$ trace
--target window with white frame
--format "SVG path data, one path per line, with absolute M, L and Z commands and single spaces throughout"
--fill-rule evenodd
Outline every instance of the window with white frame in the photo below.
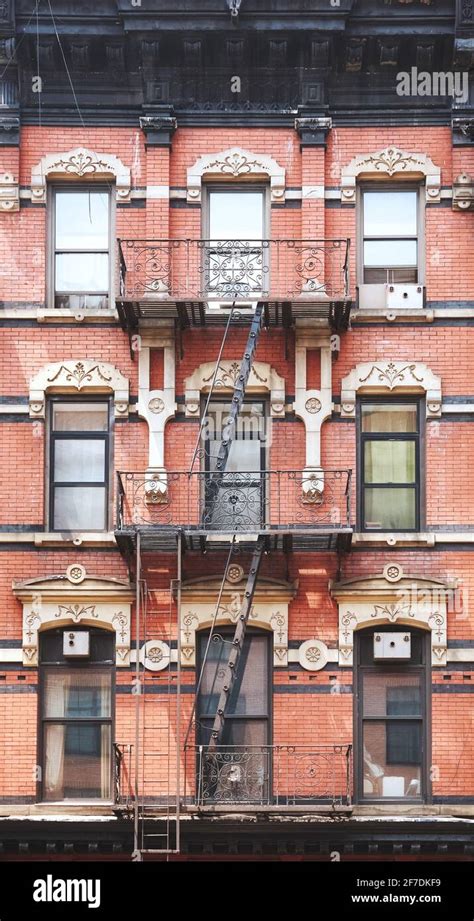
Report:
M 360 243 L 361 253 L 360 280 L 362 284 L 370 284 L 419 283 L 421 275 L 420 248 L 419 187 L 366 186 L 361 188 L 360 196 L 361 204 L 361 238 Z
M 56 308 L 85 309 L 106 309 L 110 303 L 111 277 L 111 199 L 108 186 L 58 186 L 52 188 L 52 244 L 51 277 L 52 302 Z

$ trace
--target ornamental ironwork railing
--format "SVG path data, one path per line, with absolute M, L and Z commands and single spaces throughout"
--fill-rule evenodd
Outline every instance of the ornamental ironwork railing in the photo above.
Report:
M 118 472 L 116 529 L 121 530 L 137 526 L 165 528 L 179 527 L 224 533 L 287 530 L 302 528 L 336 530 L 350 526 L 351 492 L 351 469 L 316 469 L 312 471 L 290 470 L 269 470 L 250 472 L 226 472 L 222 474 L 203 472 L 169 471 L 156 473 Z
M 186 748 L 186 768 L 187 788 L 192 788 L 192 775 L 195 770 L 195 804 L 199 806 L 238 805 L 273 806 L 309 805 L 313 804 L 350 805 L 352 784 L 352 748 L 351 744 L 306 746 L 285 745 L 255 745 L 243 746 L 223 745 L 209 752 L 205 745 L 191 745 Z
M 315 299 L 334 301 L 348 299 L 350 289 L 349 266 L 349 239 L 310 240 L 285 239 L 245 240 L 164 239 L 158 240 L 118 239 L 118 290 L 121 298 L 128 301 L 195 300 L 216 303 L 237 301 Z
M 115 743 L 113 747 L 114 749 L 114 799 L 116 803 L 125 806 L 131 805 L 133 798 L 132 771 L 133 744 Z

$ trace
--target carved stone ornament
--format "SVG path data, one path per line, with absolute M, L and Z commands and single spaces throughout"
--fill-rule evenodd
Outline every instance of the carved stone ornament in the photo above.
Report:
M 311 671 L 318 671 L 324 668 L 328 661 L 328 648 L 324 642 L 317 640 L 307 640 L 300 645 L 298 652 L 300 666 L 306 670 Z
M 160 397 L 155 397 L 150 400 L 148 404 L 148 408 L 152 413 L 157 414 L 162 413 L 165 407 L 164 401 Z
M 129 201 L 131 193 L 131 175 L 130 168 L 125 166 L 119 158 L 105 153 L 98 153 L 81 147 L 62 153 L 45 155 L 32 169 L 31 178 L 31 189 L 32 201 L 46 203 L 46 189 L 48 179 L 63 179 L 102 180 L 107 179 L 115 183 L 117 201 Z
M 129 406 L 129 382 L 113 364 L 87 359 L 71 359 L 46 365 L 41 368 L 30 382 L 29 404 L 30 418 L 44 418 L 46 395 L 50 393 L 62 394 L 81 393 L 113 393 L 114 397 L 115 418 L 123 418 L 128 416 Z
M 267 392 L 270 394 L 271 412 L 272 417 L 285 417 L 285 380 L 267 363 L 254 361 L 246 389 L 247 394 Z M 195 416 L 199 410 L 201 393 L 209 391 L 213 381 L 216 363 L 208 362 L 199 366 L 190 377 L 185 379 L 185 400 L 187 416 Z M 215 392 L 222 391 L 233 391 L 240 371 L 240 360 L 222 360 L 219 365 L 214 387 Z
M 20 207 L 19 194 L 19 183 L 14 178 L 13 174 L 6 172 L 4 173 L 0 173 L 0 212 L 6 212 L 10 213 L 19 211 Z
M 171 653 L 169 645 L 160 640 L 150 640 L 143 645 L 140 650 L 139 657 L 141 663 L 147 670 L 155 672 L 161 671 L 168 667 L 170 662 Z
M 356 398 L 358 394 L 383 394 L 387 392 L 394 392 L 398 394 L 417 394 L 424 393 L 426 397 L 426 418 L 437 418 L 441 416 L 442 400 L 441 381 L 425 363 L 414 361 L 389 361 L 384 360 L 376 362 L 365 362 L 357 364 L 348 375 L 341 381 L 341 417 L 355 417 Z
M 218 153 L 206 155 L 198 159 L 187 171 L 187 200 L 192 203 L 201 201 L 202 178 L 231 178 L 240 179 L 255 176 L 267 175 L 270 179 L 271 193 L 272 202 L 282 202 L 285 198 L 285 169 L 278 164 L 273 158 L 263 154 L 257 154 L 238 147 L 233 147 Z
M 288 611 L 289 603 L 295 596 L 297 585 L 275 580 L 263 579 L 258 582 L 248 623 L 249 627 L 255 627 L 273 632 L 273 662 L 275 667 L 287 666 L 288 660 Z M 182 590 L 181 645 L 181 662 L 183 666 L 194 667 L 196 663 L 196 632 L 210 627 L 213 621 L 220 588 L 220 580 L 216 577 L 206 577 L 183 583 Z M 219 626 L 236 625 L 244 598 L 245 582 L 240 586 L 226 585 L 222 594 L 214 632 L 219 633 Z
M 24 665 L 38 666 L 38 632 L 58 627 L 81 624 L 98 627 L 114 632 L 116 639 L 116 666 L 121 667 L 129 665 L 131 636 L 131 606 L 134 599 L 134 592 L 130 583 L 120 580 L 88 575 L 83 567 L 73 563 L 64 574 L 32 579 L 21 582 L 13 582 L 13 593 L 23 604 L 23 627 L 22 644 Z
M 381 176 L 414 178 L 425 177 L 427 201 L 439 202 L 441 194 L 441 171 L 426 154 L 406 152 L 392 145 L 376 152 L 357 156 L 341 170 L 341 195 L 343 204 L 356 204 L 356 183 L 358 179 L 378 178 Z
M 417 627 L 431 632 L 432 666 L 445 665 L 447 660 L 447 602 L 453 586 L 443 582 L 418 576 L 404 575 L 400 566 L 395 563 L 386 566 L 382 574 L 331 584 L 331 596 L 337 600 L 339 612 L 339 665 L 353 666 L 354 631 L 371 626 L 397 624 Z

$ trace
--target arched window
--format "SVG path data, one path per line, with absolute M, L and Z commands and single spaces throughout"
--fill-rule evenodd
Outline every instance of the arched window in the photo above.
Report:
M 429 682 L 430 636 L 428 631 L 390 624 L 356 631 L 356 739 L 357 795 L 359 801 L 388 801 L 395 802 L 424 801 L 428 798 Z

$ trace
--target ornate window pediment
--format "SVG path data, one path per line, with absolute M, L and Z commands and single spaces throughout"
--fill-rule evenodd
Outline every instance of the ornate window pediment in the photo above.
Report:
M 272 580 L 259 580 L 256 590 L 248 625 L 273 631 L 274 666 L 279 667 L 286 666 L 288 662 L 288 611 L 289 603 L 295 596 L 297 584 Z M 181 662 L 183 666 L 194 667 L 196 663 L 196 632 L 211 626 L 222 580 L 217 577 L 206 577 L 189 581 L 182 586 L 181 650 Z M 222 594 L 219 612 L 216 622 L 216 631 L 222 625 L 236 624 L 242 603 L 246 582 L 246 574 L 241 566 L 237 563 L 229 565 L 228 580 Z
M 46 197 L 47 179 L 54 179 L 109 180 L 115 183 L 117 201 L 129 201 L 131 192 L 131 173 L 130 168 L 125 166 L 119 158 L 105 153 L 97 153 L 84 147 L 79 147 L 66 152 L 46 155 L 32 168 L 31 179 L 31 193 L 33 202 L 45 203 Z
M 62 362 L 58 362 L 46 365 L 41 368 L 30 382 L 29 404 L 31 418 L 45 418 L 45 399 L 47 393 L 66 394 L 91 393 L 114 393 L 115 418 L 123 418 L 127 416 L 129 411 L 129 382 L 113 364 L 89 359 L 69 359 Z
M 442 402 L 441 381 L 426 364 L 416 361 L 393 361 L 382 360 L 375 362 L 365 362 L 357 364 L 341 382 L 341 415 L 355 417 L 356 398 L 358 394 L 376 394 L 395 393 L 396 395 L 426 393 L 426 412 L 427 418 L 437 417 L 441 415 Z
M 270 178 L 271 193 L 272 201 L 279 202 L 285 200 L 285 169 L 269 156 L 248 151 L 238 147 L 233 147 L 217 153 L 205 155 L 197 160 L 187 171 L 187 200 L 191 202 L 199 202 L 201 198 L 202 183 L 203 177 L 218 179 L 245 179 L 264 175 Z
M 134 598 L 134 592 L 130 583 L 120 580 L 88 575 L 84 567 L 73 563 L 64 574 L 13 583 L 13 593 L 23 604 L 23 634 L 22 638 L 23 662 L 24 666 L 38 666 L 38 632 L 60 626 L 87 625 L 100 627 L 116 632 L 116 666 L 128 666 L 130 656 L 130 645 L 131 605 Z
M 447 583 L 418 576 L 404 575 L 402 567 L 396 562 L 386 565 L 382 574 L 332 584 L 330 588 L 332 597 L 336 599 L 339 609 L 339 666 L 353 666 L 354 631 L 370 626 L 401 624 L 431 631 L 432 665 L 437 666 L 445 665 L 447 660 L 447 601 L 453 587 Z
M 426 154 L 408 152 L 391 145 L 383 149 L 372 153 L 359 155 L 352 159 L 341 171 L 341 194 L 343 204 L 356 204 L 356 183 L 358 179 L 380 179 L 396 177 L 410 179 L 425 178 L 426 184 L 426 196 L 428 201 L 440 202 L 441 186 L 441 171 Z
M 246 394 L 270 392 L 271 415 L 277 417 L 285 417 L 285 382 L 268 363 L 254 361 L 246 389 Z M 186 415 L 198 417 L 200 409 L 200 394 L 210 390 L 214 376 L 215 362 L 207 362 L 199 366 L 185 381 L 185 393 Z M 241 364 L 240 360 L 222 360 L 219 365 L 218 373 L 214 386 L 214 393 L 233 392 L 238 376 Z

